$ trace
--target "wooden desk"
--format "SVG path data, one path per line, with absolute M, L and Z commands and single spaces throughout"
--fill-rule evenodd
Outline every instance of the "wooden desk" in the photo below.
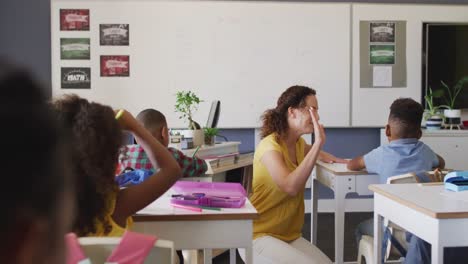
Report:
M 368 188 L 374 192 L 374 263 L 378 263 L 381 258 L 382 228 L 383 218 L 387 219 L 426 241 L 432 245 L 432 263 L 443 263 L 443 251 L 444 247 L 468 246 L 468 237 L 467 233 L 468 227 L 468 192 L 462 192 L 457 193 L 445 190 L 442 184 L 398 184 L 388 185 L 382 184 L 380 185 L 372 185 Z
M 317 229 L 317 211 L 318 189 L 317 181 L 323 184 L 329 188 L 334 192 L 335 210 L 335 263 L 343 263 L 344 243 L 344 223 L 346 204 L 346 195 L 349 193 L 357 193 L 361 195 L 369 195 L 373 193 L 368 190 L 368 185 L 371 184 L 379 183 L 379 177 L 375 174 L 370 174 L 365 171 L 349 171 L 344 164 L 335 163 L 333 164 L 324 163 L 318 160 L 315 167 L 316 173 L 314 178 L 311 182 L 311 242 L 316 245 Z M 368 210 L 372 211 L 372 204 Z
M 134 216 L 134 225 L 133 230 L 143 233 L 155 235 L 162 238 L 174 241 L 176 249 L 205 249 L 204 259 L 205 263 L 212 263 L 212 254 L 211 249 L 218 248 L 230 248 L 230 263 L 235 263 L 236 256 L 235 252 L 236 248 L 245 248 L 246 252 L 246 259 L 247 263 L 252 263 L 253 220 L 257 218 L 257 212 L 248 199 L 243 208 L 235 209 L 222 209 L 222 211 L 203 210 L 203 212 L 195 212 L 184 209 L 175 208 L 170 205 L 170 195 L 173 191 L 170 190 L 160 198 Z

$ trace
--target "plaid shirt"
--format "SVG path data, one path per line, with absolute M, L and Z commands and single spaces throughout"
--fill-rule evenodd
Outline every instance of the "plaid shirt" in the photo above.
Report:
M 143 169 L 154 170 L 150 160 L 140 145 L 127 145 L 124 151 L 121 152 L 119 156 L 119 162 L 118 166 L 117 173 L 118 174 L 128 167 L 135 169 Z M 174 148 L 168 148 L 168 150 L 172 155 L 178 163 L 182 171 L 182 177 L 195 177 L 203 175 L 207 169 L 207 165 L 205 160 L 195 157 L 188 157 L 182 152 Z

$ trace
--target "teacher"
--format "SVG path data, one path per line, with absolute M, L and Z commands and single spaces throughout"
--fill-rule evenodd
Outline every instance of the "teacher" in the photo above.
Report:
M 318 104 L 315 90 L 304 86 L 292 86 L 282 93 L 277 102 L 277 106 L 264 112 L 262 117 L 263 125 L 261 129 L 261 141 L 256 149 L 253 164 L 253 179 L 251 201 L 257 210 L 259 215 L 258 219 L 254 220 L 253 231 L 253 253 L 254 263 L 292 263 L 297 264 L 308 263 L 331 263 L 330 259 L 315 246 L 302 237 L 302 229 L 304 222 L 304 193 L 305 185 L 318 159 L 328 162 L 335 162 L 346 163 L 346 161 L 321 150 L 326 138 L 323 126 L 319 123 Z M 301 135 L 314 133 L 315 141 L 313 145 L 307 144 Z

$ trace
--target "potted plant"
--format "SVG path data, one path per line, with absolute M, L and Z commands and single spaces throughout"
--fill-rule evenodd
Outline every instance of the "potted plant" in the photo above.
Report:
M 188 122 L 188 130 L 184 133 L 184 137 L 188 138 L 192 138 L 194 147 L 203 145 L 204 141 L 203 129 L 201 127 L 197 122 L 193 120 L 193 115 L 198 109 L 199 102 L 203 102 L 194 92 L 190 91 L 180 91 L 176 93 L 176 98 L 175 111 L 180 113 L 179 119 L 186 119 Z
M 461 123 L 461 109 L 455 109 L 455 105 L 457 97 L 460 93 L 465 87 L 465 85 L 468 81 L 468 76 L 465 76 L 458 81 L 453 87 L 449 87 L 445 82 L 441 81 L 443 87 L 442 91 L 444 91 L 443 96 L 447 105 L 440 106 L 442 107 L 448 108 L 444 110 L 445 124 L 451 126 L 449 127 L 455 126 L 459 126 Z
M 429 88 L 429 91 L 425 96 L 426 103 L 428 108 L 425 111 L 424 118 L 426 126 L 426 129 L 431 130 L 437 130 L 441 128 L 443 121 L 443 114 L 441 113 L 442 107 L 438 106 L 435 106 L 433 100 L 435 98 L 439 98 L 443 95 L 443 91 L 441 90 L 437 90 L 433 92 L 431 88 Z
M 215 143 L 215 137 L 218 133 L 219 129 L 217 128 L 213 128 L 205 127 L 204 130 L 204 135 L 205 145 L 214 145 Z

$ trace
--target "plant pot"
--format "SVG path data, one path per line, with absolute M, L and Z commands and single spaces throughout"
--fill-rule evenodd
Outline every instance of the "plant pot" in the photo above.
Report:
M 205 145 L 209 145 L 211 146 L 215 144 L 215 136 L 211 136 L 205 135 L 204 139 L 205 141 Z
M 433 115 L 435 116 L 432 116 L 426 120 L 426 129 L 429 130 L 440 130 L 443 122 L 443 118 L 442 117 L 438 115 Z
M 183 131 L 184 137 L 187 138 L 192 138 L 194 148 L 195 147 L 202 146 L 204 143 L 204 133 L 203 129 L 200 129 L 196 130 L 187 130 Z
M 448 109 L 444 110 L 445 121 L 445 125 L 460 125 L 461 123 L 461 110 L 459 109 Z

